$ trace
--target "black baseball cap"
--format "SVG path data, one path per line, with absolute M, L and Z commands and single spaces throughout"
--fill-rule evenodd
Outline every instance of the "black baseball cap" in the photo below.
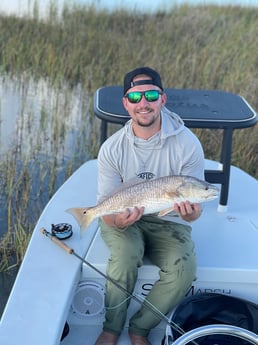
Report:
M 124 78 L 124 96 L 128 90 L 129 89 L 137 85 L 141 85 L 150 84 L 158 86 L 163 92 L 163 88 L 161 80 L 159 73 L 152 69 L 148 67 L 139 67 L 127 73 Z M 133 79 L 139 75 L 146 75 L 150 77 L 151 79 L 135 81 L 134 83 Z

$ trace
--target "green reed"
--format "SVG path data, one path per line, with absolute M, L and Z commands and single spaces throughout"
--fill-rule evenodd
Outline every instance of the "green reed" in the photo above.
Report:
M 93 95 L 96 89 L 101 86 L 122 84 L 123 75 L 130 69 L 140 65 L 148 65 L 159 70 L 166 87 L 201 89 L 218 89 L 242 95 L 257 111 L 258 107 L 257 89 L 258 71 L 257 49 L 258 43 L 257 23 L 258 19 L 258 8 L 206 6 L 180 6 L 172 8 L 169 13 L 161 12 L 151 15 L 119 10 L 112 13 L 97 10 L 92 6 L 65 6 L 59 12 L 52 1 L 49 7 L 49 13 L 46 18 L 40 19 L 38 2 L 35 2 L 32 15 L 24 18 L 13 16 L 0 16 L 0 73 L 5 76 L 16 78 L 25 90 L 32 78 L 36 83 L 43 79 L 57 91 L 56 104 L 49 111 L 48 104 L 42 106 L 38 126 L 41 131 L 36 133 L 37 142 L 33 138 L 27 151 L 23 146 L 24 137 L 20 134 L 16 149 L 0 163 L 1 183 L 1 193 L 7 200 L 6 214 L 7 234 L 0 242 L 0 255 L 3 269 L 9 266 L 15 251 L 18 264 L 22 259 L 31 231 L 45 204 L 63 181 L 85 160 L 96 156 L 99 144 L 98 137 L 99 121 L 93 116 L 92 103 Z M 258 178 L 258 126 L 254 128 L 239 130 L 234 133 L 234 138 L 232 162 L 252 175 Z M 65 169 L 59 180 L 60 162 L 52 157 L 66 156 L 65 139 L 69 132 L 67 124 L 70 114 L 70 94 L 79 86 L 81 91 L 79 106 L 82 114 L 77 123 L 77 133 L 72 155 L 65 163 Z M 218 159 L 220 140 L 220 131 L 195 130 L 203 144 L 207 158 Z M 51 143 L 44 158 L 38 161 L 36 172 L 31 168 L 43 146 L 50 139 Z M 32 108 L 25 124 L 33 123 L 35 116 Z M 57 93 L 65 88 L 61 96 Z

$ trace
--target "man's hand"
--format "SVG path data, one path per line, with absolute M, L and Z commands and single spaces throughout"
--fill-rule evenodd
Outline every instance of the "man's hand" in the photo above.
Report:
M 175 211 L 179 214 L 182 219 L 188 222 L 194 221 L 195 220 L 199 218 L 202 212 L 202 209 L 200 204 L 194 203 L 192 204 L 188 201 L 184 202 L 183 202 L 174 205 L 174 211 Z
M 122 229 L 127 227 L 131 225 L 137 221 L 142 217 L 144 211 L 144 207 L 139 208 L 135 207 L 134 208 L 131 212 L 128 208 L 123 213 L 116 214 L 106 215 L 102 217 L 106 224 L 112 227 Z

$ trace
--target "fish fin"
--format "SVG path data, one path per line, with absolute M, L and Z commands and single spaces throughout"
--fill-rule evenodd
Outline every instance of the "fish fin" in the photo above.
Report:
M 174 210 L 173 207 L 172 207 L 162 210 L 158 213 L 158 217 L 162 217 L 166 215 Z
M 170 199 L 175 197 L 179 197 L 180 195 L 181 194 L 177 191 L 172 191 L 174 192 L 166 192 L 165 195 Z
M 173 210 L 174 212 L 174 208 L 173 206 L 162 210 L 158 213 L 158 216 L 161 217 L 167 215 L 167 214 L 172 212 Z M 169 199 L 177 197 L 179 197 L 179 193 L 178 193 L 174 191 L 175 192 L 167 192 L 165 193 L 167 198 Z
M 89 211 L 93 208 L 91 207 L 86 207 L 82 208 L 70 208 L 65 211 L 71 214 L 72 214 L 80 226 L 81 230 L 82 234 L 83 233 L 94 219 L 95 218 L 91 211 L 90 213 Z

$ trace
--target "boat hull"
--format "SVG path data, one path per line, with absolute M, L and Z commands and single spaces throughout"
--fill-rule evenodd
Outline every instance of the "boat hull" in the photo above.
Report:
M 95 159 L 86 163 L 75 172 L 57 192 L 47 205 L 34 230 L 31 240 L 0 323 L 0 344 L 13 345 L 17 343 L 29 345 L 59 345 L 65 322 L 68 320 L 70 331 L 67 337 L 62 341 L 61 345 L 93 344 L 101 331 L 104 313 L 105 279 L 85 264 L 59 247 L 53 242 L 45 238 L 39 230 L 43 227 L 50 231 L 51 225 L 66 222 L 72 225 L 73 236 L 64 242 L 98 269 L 105 273 L 109 252 L 100 235 L 97 220 L 92 223 L 84 236 L 80 239 L 80 229 L 71 215 L 64 211 L 70 207 L 96 204 L 97 182 L 97 164 Z M 192 233 L 195 244 L 198 264 L 197 278 L 187 295 L 208 292 L 221 293 L 243 298 L 258 303 L 258 253 L 257 249 L 258 237 L 258 221 L 257 208 L 258 182 L 238 168 L 232 166 L 228 208 L 220 208 L 217 199 L 205 204 L 202 217 L 192 224 Z M 144 298 L 158 277 L 158 268 L 145 259 L 144 264 L 139 270 L 139 277 L 135 292 L 139 296 Z M 162 321 L 150 334 L 151 344 L 160 344 L 165 334 L 166 322 Z M 128 319 L 118 345 L 130 345 L 127 332 Z M 136 302 L 132 300 L 128 313 L 128 318 L 140 307 Z M 206 161 L 206 168 L 217 168 L 217 162 Z

